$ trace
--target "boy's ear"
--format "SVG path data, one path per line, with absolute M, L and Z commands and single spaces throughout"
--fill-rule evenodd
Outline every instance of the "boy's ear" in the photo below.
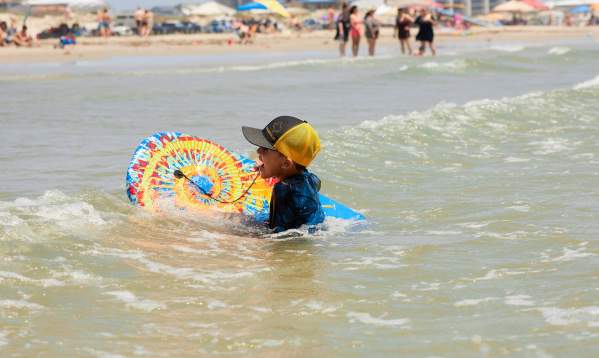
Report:
M 291 159 L 287 158 L 286 157 L 283 163 L 283 167 L 286 169 L 288 169 L 295 166 L 294 162 Z

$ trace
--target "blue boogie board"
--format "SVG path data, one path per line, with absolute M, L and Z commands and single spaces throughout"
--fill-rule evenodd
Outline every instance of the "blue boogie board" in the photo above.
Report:
M 228 213 L 239 213 L 252 217 L 257 221 L 266 221 L 268 217 L 270 198 L 275 179 L 262 179 L 255 170 L 255 162 L 245 156 L 232 152 L 219 145 L 208 140 L 175 132 L 160 132 L 142 140 L 135 150 L 127 171 L 126 188 L 128 197 L 133 204 L 159 213 L 164 204 L 182 209 L 195 211 L 216 210 Z M 325 215 L 329 217 L 352 220 L 364 220 L 363 215 L 336 201 L 320 194 L 320 199 Z

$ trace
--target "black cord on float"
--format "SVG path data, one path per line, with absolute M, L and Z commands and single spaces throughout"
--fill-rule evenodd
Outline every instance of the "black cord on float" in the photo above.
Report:
M 197 188 L 203 194 L 207 196 L 211 199 L 224 204 L 229 204 L 234 203 L 238 201 L 244 197 L 255 183 L 255 182 L 260 174 L 260 172 L 258 171 L 252 182 L 244 192 L 236 199 L 232 201 L 223 201 L 213 197 L 211 193 L 206 192 L 201 186 L 185 175 L 181 170 L 177 169 L 173 173 L 176 178 L 180 179 L 185 178 Z

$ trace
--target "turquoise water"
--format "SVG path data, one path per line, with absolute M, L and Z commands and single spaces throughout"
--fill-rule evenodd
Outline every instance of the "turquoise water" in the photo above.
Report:
M 570 43 L 500 45 L 478 44 L 456 48 L 442 47 L 437 58 L 406 58 L 387 48 L 378 59 L 340 60 L 325 52 L 238 56 L 127 58 L 62 64 L 8 65 L 0 69 L 0 117 L 3 139 L 0 145 L 0 243 L 0 350 L 4 356 L 64 356 L 99 357 L 236 355 L 241 356 L 344 356 L 475 357 L 593 357 L 599 346 L 598 238 L 599 196 L 599 48 L 589 38 Z M 368 225 L 331 220 L 328 231 L 292 241 L 253 237 L 240 227 L 217 218 L 182 215 L 155 216 L 130 206 L 124 192 L 125 171 L 134 148 L 141 139 L 160 130 L 176 130 L 211 139 L 246 155 L 253 150 L 241 136 L 240 125 L 261 126 L 279 114 L 293 114 L 310 121 L 320 132 L 324 147 L 312 170 L 323 180 L 323 192 L 368 216 Z

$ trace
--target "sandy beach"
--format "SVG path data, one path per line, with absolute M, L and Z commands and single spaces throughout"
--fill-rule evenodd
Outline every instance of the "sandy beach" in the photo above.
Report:
M 258 35 L 252 45 L 239 45 L 237 37 L 233 34 L 213 34 L 169 35 L 153 36 L 144 39 L 136 37 L 114 37 L 107 39 L 84 37 L 78 39 L 78 45 L 65 50 L 55 48 L 57 39 L 37 41 L 33 48 L 18 48 L 12 47 L 0 49 L 0 63 L 38 63 L 98 59 L 123 56 L 153 56 L 249 53 L 308 51 L 320 51 L 329 49 L 333 52 L 337 52 L 337 45 L 333 40 L 333 31 L 316 31 L 312 32 Z M 562 27 L 530 26 L 512 26 L 497 28 L 473 28 L 467 31 L 437 31 L 436 45 L 447 47 L 453 43 L 474 42 L 495 42 L 500 43 L 521 42 L 541 44 L 550 44 L 565 40 L 587 39 L 590 37 L 599 43 L 599 27 Z M 393 28 L 383 28 L 382 35 L 377 46 L 393 46 L 398 41 L 392 37 Z

